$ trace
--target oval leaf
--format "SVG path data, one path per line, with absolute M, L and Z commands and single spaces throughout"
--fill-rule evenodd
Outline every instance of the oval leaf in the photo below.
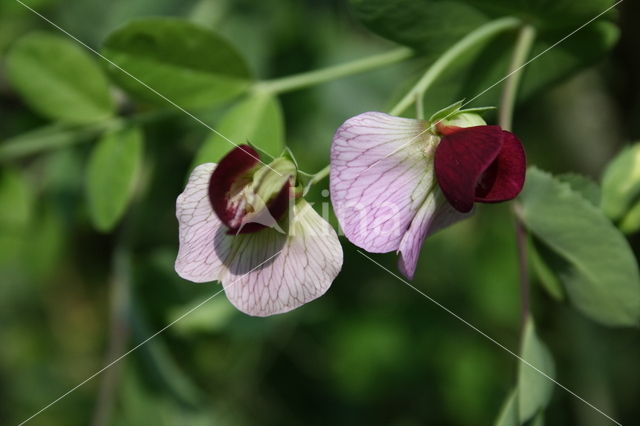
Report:
M 530 168 L 525 187 L 520 197 L 522 202 L 521 219 L 529 230 L 565 263 L 554 265 L 555 271 L 563 284 L 571 301 L 579 310 L 593 319 L 607 325 L 622 326 L 638 325 L 640 321 L 640 282 L 636 260 L 630 247 L 624 237 L 604 215 L 601 211 L 570 186 L 535 168 Z
M 84 49 L 68 38 L 44 33 L 33 33 L 22 38 L 13 47 L 7 57 L 7 75 L 13 86 L 34 110 L 48 118 L 62 122 L 80 124 L 103 120 L 113 115 L 115 106 L 109 91 L 108 82 L 101 69 Z
M 442 2 L 425 0 L 350 0 L 356 17 L 360 20 L 372 31 L 386 38 L 422 51 L 431 51 L 440 52 L 475 29 L 489 20 L 487 15 L 467 2 L 459 0 Z
M 218 123 L 217 130 L 235 144 L 249 143 L 254 146 L 274 157 L 279 155 L 284 148 L 284 120 L 280 104 L 277 98 L 266 94 L 257 94 L 238 103 L 228 110 Z M 217 162 L 234 147 L 230 142 L 216 134 L 212 134 L 204 143 L 197 154 L 195 160 L 195 165 L 210 162 Z
M 542 0 L 529 2 L 508 0 L 450 0 L 446 1 L 428 0 L 351 0 L 355 15 L 371 30 L 386 38 L 415 48 L 419 50 L 439 51 L 490 20 L 508 16 L 518 17 L 543 31 L 548 30 L 552 31 L 574 29 L 599 15 L 614 4 L 614 0 L 585 0 L 578 2 L 571 0 Z
M 529 317 L 525 325 L 523 334 L 521 352 L 521 357 L 536 368 L 535 369 L 521 361 L 518 368 L 518 383 L 517 387 L 518 393 L 518 415 L 521 424 L 532 418 L 546 407 L 550 400 L 554 385 L 553 381 L 541 374 L 542 372 L 552 378 L 555 378 L 555 369 L 552 357 L 545 345 L 540 341 L 535 332 L 533 320 Z
M 111 34 L 106 41 L 103 50 L 104 55 L 135 78 L 111 65 L 110 70 L 116 81 L 126 90 L 140 99 L 165 105 L 166 101 L 159 96 L 154 91 L 183 107 L 196 107 L 213 105 L 233 98 L 246 90 L 250 82 L 250 75 L 247 65 L 239 53 L 225 40 L 211 31 L 184 20 L 169 18 L 151 18 L 133 22 Z
M 137 128 L 129 128 L 107 134 L 98 142 L 94 148 L 88 165 L 86 189 L 90 216 L 95 227 L 102 232 L 110 231 L 117 223 L 122 216 L 132 196 L 135 184 L 142 163 L 143 136 L 141 130 Z
M 573 191 L 577 192 L 590 202 L 595 206 L 599 206 L 602 198 L 602 191 L 596 182 L 585 176 L 573 173 L 565 173 L 555 176 L 560 181 L 569 184 Z
M 609 217 L 614 220 L 620 220 L 626 212 L 627 213 L 631 206 L 640 196 L 640 144 L 636 144 L 625 149 L 610 162 L 605 171 L 602 184 L 602 208 Z

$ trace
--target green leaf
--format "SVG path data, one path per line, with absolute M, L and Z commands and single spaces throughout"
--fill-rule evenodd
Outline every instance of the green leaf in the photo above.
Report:
M 523 334 L 521 350 L 521 357 L 529 363 L 530 365 L 520 361 L 518 368 L 518 417 L 521 424 L 534 417 L 537 413 L 545 408 L 549 402 L 555 384 L 549 378 L 544 376 L 541 372 L 552 378 L 555 378 L 555 369 L 553 360 L 548 350 L 542 341 L 541 342 L 535 332 L 535 328 L 533 320 L 529 317 L 526 322 Z
M 431 61 L 463 37 L 491 20 L 501 16 L 514 16 L 499 10 L 488 10 L 489 1 L 484 5 L 479 5 L 480 1 L 392 0 L 352 0 L 356 13 L 370 29 L 386 38 L 422 51 Z M 537 58 L 526 66 L 519 94 L 519 101 L 528 98 L 557 83 L 601 59 L 613 46 L 618 38 L 619 32 L 616 26 L 603 17 L 583 28 L 559 44 L 558 42 L 589 19 L 583 20 L 566 28 L 536 26 L 538 34 L 529 57 Z M 453 99 L 469 98 L 471 106 L 498 105 L 500 92 L 495 85 L 507 75 L 515 41 L 515 32 L 508 32 L 497 36 L 477 45 L 456 61 L 427 93 L 424 105 L 425 111 L 436 111 Z M 596 10 L 590 17 L 594 17 L 607 7 L 598 8 L 600 2 L 609 4 L 611 0 L 597 0 L 586 11 Z M 571 9 L 568 0 L 563 0 L 564 7 Z M 509 4 L 525 4 L 509 0 Z M 570 19 L 564 19 L 563 23 L 569 23 Z M 525 22 L 532 22 L 531 16 Z M 539 9 L 543 15 L 545 9 Z
M 235 144 L 250 143 L 273 157 L 280 155 L 284 148 L 284 121 L 278 98 L 265 94 L 256 94 L 241 101 L 228 110 L 219 122 L 215 129 Z M 196 165 L 208 162 L 217 162 L 234 147 L 229 141 L 216 134 L 212 134 L 204 143 L 196 155 L 194 163 Z
M 610 162 L 605 171 L 602 184 L 603 193 L 602 200 L 602 208 L 607 216 L 614 220 L 618 220 L 623 217 L 640 196 L 640 144 L 636 144 L 626 148 Z
M 564 286 L 569 298 L 578 310 L 597 321 L 611 326 L 637 326 L 640 321 L 640 282 L 636 260 L 630 246 L 623 236 L 604 215 L 601 211 L 570 186 L 535 168 L 529 168 L 525 186 L 521 195 L 522 208 L 518 215 L 529 230 L 563 262 L 553 267 Z
M 476 28 L 490 20 L 488 15 L 467 2 L 458 0 L 448 1 L 408 0 L 351 0 L 355 15 L 360 20 L 372 31 L 386 38 L 422 51 L 441 52 Z
M 99 121 L 108 118 L 114 114 L 115 106 L 109 91 L 108 82 L 101 69 L 84 49 L 68 38 L 47 33 L 32 33 L 19 40 L 10 51 L 7 57 L 7 75 L 14 87 L 33 109 L 47 118 L 63 122 L 80 124 Z
M 197 107 L 214 105 L 236 97 L 245 91 L 250 83 L 250 75 L 247 65 L 239 53 L 225 40 L 213 32 L 188 21 L 171 18 L 150 18 L 132 22 L 110 35 L 104 44 L 103 54 L 131 75 L 124 73 L 115 66 L 110 67 L 111 75 L 127 91 L 140 99 L 165 105 L 166 101 L 159 94 L 182 107 Z
M 614 0 L 586 0 L 579 2 L 572 0 L 540 0 L 530 2 L 506 0 L 351 0 L 355 14 L 369 29 L 386 38 L 424 51 L 440 51 L 484 23 L 502 17 L 518 17 L 542 31 L 572 30 L 592 19 L 614 4 Z
M 555 176 L 560 181 L 569 184 L 572 190 L 581 194 L 584 198 L 595 206 L 599 206 L 602 198 L 600 188 L 596 182 L 585 176 L 573 173 L 566 173 Z
M 518 402 L 517 391 L 513 390 L 509 395 L 505 401 L 501 409 L 497 419 L 494 426 L 519 426 L 520 424 L 518 417 Z
M 519 101 L 529 98 L 558 83 L 579 71 L 601 60 L 617 41 L 619 32 L 615 25 L 607 21 L 599 21 L 591 24 L 556 46 L 552 48 L 558 41 L 567 35 L 568 31 L 557 31 L 539 34 L 529 56 L 536 59 L 529 63 L 524 70 L 518 97 Z M 448 73 L 445 88 L 440 89 L 457 99 L 465 97 L 470 99 L 477 98 L 469 105 L 499 105 L 500 90 L 498 84 L 507 74 L 515 40 L 514 35 L 505 33 L 487 42 L 461 60 L 456 74 Z M 429 99 L 429 92 L 425 98 Z
M 464 100 L 460 100 L 438 111 L 431 116 L 428 121 L 431 123 L 433 123 L 448 117 L 459 111 L 464 103 Z
M 143 140 L 142 130 L 134 127 L 106 134 L 95 146 L 88 164 L 86 189 L 90 216 L 95 227 L 102 232 L 108 232 L 115 226 L 124 213 L 128 204 L 131 199 L 142 162 Z
M 462 0 L 475 5 L 490 16 L 518 16 L 524 21 L 529 22 L 541 29 L 554 28 L 574 29 L 602 13 L 615 4 L 615 0 L 584 0 L 580 1 L 568 0 L 534 0 L 524 1 L 502 0 Z M 613 11 L 608 15 L 614 15 Z

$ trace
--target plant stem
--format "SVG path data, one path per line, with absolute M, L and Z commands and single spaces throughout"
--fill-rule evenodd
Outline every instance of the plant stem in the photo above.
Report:
M 457 59 L 471 48 L 479 44 L 489 38 L 505 31 L 517 28 L 521 23 L 518 19 L 511 17 L 507 17 L 492 21 L 478 28 L 459 41 L 446 51 L 443 55 L 438 58 L 417 83 L 400 101 L 390 112 L 391 115 L 400 115 L 410 106 L 414 103 L 417 97 L 422 97 L 426 91 L 445 70 Z
M 329 175 L 330 171 L 330 165 L 327 165 L 322 169 L 318 172 L 313 175 L 312 176 L 305 186 L 303 193 L 303 195 L 306 195 L 310 188 L 314 185 L 321 181 Z
M 315 174 L 313 176 L 311 180 L 309 181 L 313 184 L 315 184 L 319 182 L 329 175 L 330 169 L 330 165 L 328 165 Z
M 519 217 L 517 211 L 520 207 L 518 203 L 514 203 L 513 209 L 516 243 L 516 247 L 518 259 L 520 290 L 521 303 L 522 325 L 526 324 L 530 310 L 530 280 L 528 266 L 528 257 L 527 252 L 528 236 L 527 231 Z
M 129 124 L 136 124 L 140 125 L 164 118 L 175 113 L 171 110 L 156 110 L 138 114 L 129 118 L 113 117 L 100 122 L 80 125 L 72 125 L 54 124 L 21 134 L 0 143 L 0 163 L 14 160 L 44 151 L 59 149 L 79 143 L 90 141 L 103 133 L 121 128 Z
M 131 264 L 129 250 L 122 246 L 115 249 L 113 264 L 113 276 L 111 286 L 111 305 L 108 348 L 105 362 L 108 364 L 124 353 L 130 333 L 129 326 L 131 274 Z M 92 426 L 109 426 L 116 391 L 121 373 L 121 363 L 117 363 L 106 370 L 101 382 L 92 422 Z
M 273 94 L 279 94 L 316 85 L 343 77 L 368 71 L 379 68 L 399 62 L 409 58 L 413 55 L 413 51 L 408 48 L 402 47 L 380 54 L 346 63 L 322 69 L 258 83 L 254 86 L 254 90 L 260 92 L 265 92 Z
M 512 130 L 513 115 L 522 68 L 530 53 L 536 34 L 535 29 L 529 25 L 525 25 L 520 29 L 510 64 L 508 76 L 505 83 L 501 99 L 501 104 L 499 110 L 499 125 L 506 130 Z M 513 213 L 515 222 L 516 244 L 518 259 L 522 317 L 523 327 L 529 317 L 530 307 L 530 281 L 528 267 L 527 248 L 528 238 L 526 229 L 519 216 L 518 211 L 520 207 L 516 202 L 513 207 Z
M 502 128 L 506 130 L 511 130 L 514 110 L 518 87 L 523 74 L 520 69 L 527 60 L 536 36 L 536 29 L 530 25 L 526 25 L 520 30 L 509 69 L 509 76 L 505 82 L 504 91 L 503 89 L 499 111 L 499 123 Z

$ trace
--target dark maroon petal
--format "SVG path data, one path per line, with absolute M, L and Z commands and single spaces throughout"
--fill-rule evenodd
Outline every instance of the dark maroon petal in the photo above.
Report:
M 435 152 L 435 172 L 438 183 L 443 193 L 451 205 L 457 210 L 463 213 L 468 212 L 472 209 L 476 196 L 476 188 L 483 174 L 492 164 L 500 152 L 503 144 L 504 134 L 500 126 L 476 126 L 457 130 L 443 137 Z
M 507 131 L 503 131 L 503 142 L 501 150 L 495 160 L 482 176 L 476 188 L 475 195 L 475 201 L 490 203 L 510 200 L 516 197 L 520 192 L 524 184 L 526 169 L 526 155 L 522 143 L 511 133 Z
M 241 179 L 250 179 L 250 171 L 260 162 L 259 155 L 254 149 L 247 145 L 240 145 L 232 150 L 224 157 L 220 161 L 212 174 L 209 185 L 209 197 L 213 210 L 222 222 L 227 226 L 232 228 L 230 222 L 235 215 L 233 210 L 229 204 L 229 199 L 232 194 L 232 189 L 238 189 Z

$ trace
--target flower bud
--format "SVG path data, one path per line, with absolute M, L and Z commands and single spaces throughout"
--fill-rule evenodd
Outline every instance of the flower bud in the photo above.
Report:
M 459 112 L 446 119 L 439 121 L 436 125 L 437 132 L 443 135 L 448 135 L 459 129 L 478 126 L 483 126 L 487 124 L 481 116 L 475 113 Z

